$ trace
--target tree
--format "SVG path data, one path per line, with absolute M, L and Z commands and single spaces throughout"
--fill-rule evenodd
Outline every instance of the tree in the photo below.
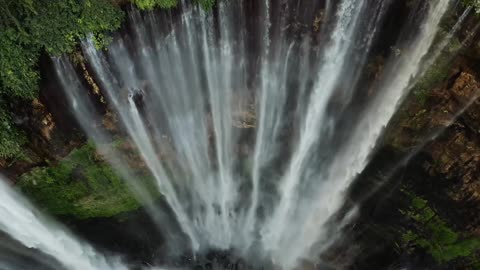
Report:
M 465 6 L 471 6 L 476 10 L 474 11 L 478 14 L 480 14 L 480 0 L 464 0 L 463 2 Z
M 121 24 L 124 15 L 121 9 L 108 0 L 0 0 L 0 100 L 4 101 L 0 105 L 0 141 L 2 145 L 0 149 L 0 158 L 14 158 L 19 152 L 20 145 L 24 142 L 20 133 L 11 122 L 12 115 L 11 110 L 6 110 L 6 100 L 18 99 L 27 101 L 36 97 L 38 92 L 40 75 L 37 67 L 40 56 L 43 50 L 52 55 L 59 55 L 65 53 L 69 53 L 73 51 L 79 39 L 84 38 L 87 34 L 92 33 L 96 36 L 98 41 L 104 41 L 104 33 L 118 29 Z
M 156 7 L 165 8 L 169 8 L 173 7 L 177 5 L 177 0 L 132 0 L 132 1 L 138 8 L 147 10 L 152 9 Z
M 103 47 L 109 40 L 108 32 L 116 30 L 120 27 L 124 14 L 120 7 L 114 4 L 115 0 L 0 0 L 0 102 L 0 121 L 7 122 L 12 118 L 11 111 L 5 109 L 5 100 L 19 99 L 26 101 L 36 98 L 39 88 L 39 76 L 38 64 L 41 53 L 45 51 L 51 55 L 59 55 L 73 52 L 79 40 L 92 33 L 98 46 Z M 177 0 L 129 0 L 141 9 L 170 8 L 177 4 Z M 15 125 L 9 122 L 8 129 L 0 128 L 0 140 L 3 145 L 20 145 L 24 140 L 12 141 L 22 136 L 15 136 L 21 133 L 15 130 Z M 215 0 L 193 0 L 198 2 L 203 8 L 208 9 L 214 5 Z M 6 151 L 6 146 L 3 153 L 0 148 L 0 158 L 13 158 L 18 151 Z

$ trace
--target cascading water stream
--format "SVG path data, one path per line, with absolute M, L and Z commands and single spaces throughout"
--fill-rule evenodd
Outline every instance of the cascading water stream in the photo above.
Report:
M 82 48 L 88 67 L 106 99 L 109 107 L 117 115 L 121 125 L 141 156 L 174 215 L 192 250 L 199 253 L 212 249 L 231 249 L 253 259 L 266 260 L 287 269 L 295 267 L 301 259 L 318 260 L 317 256 L 336 238 L 331 226 L 344 202 L 346 189 L 364 168 L 383 129 L 410 88 L 412 79 L 421 73 L 423 60 L 429 51 L 438 28 L 439 22 L 449 5 L 449 0 L 417 1 L 411 16 L 417 18 L 399 32 L 398 45 L 402 54 L 391 54 L 381 77 L 369 87 L 376 94 L 358 103 L 355 99 L 367 92 L 362 80 L 365 67 L 392 1 L 341 0 L 325 2 L 312 9 L 307 5 L 261 1 L 247 5 L 245 1 L 220 1 L 215 13 L 211 14 L 184 2 L 180 17 L 165 13 L 129 11 L 129 28 L 131 35 L 117 36 L 106 52 L 97 50 L 91 38 L 83 42 Z M 73 66 L 65 58 L 53 59 L 60 83 L 80 124 L 98 145 L 103 145 L 108 138 L 95 123 L 101 118 Z M 293 17 L 316 18 L 319 8 L 325 11 L 318 30 L 314 34 L 291 29 Z M 125 161 L 108 159 L 120 168 L 122 176 L 137 184 Z M 152 207 L 151 215 L 164 210 Z M 139 197 L 143 198 L 141 186 L 136 189 Z M 347 222 L 353 211 L 345 216 Z
M 82 242 L 74 237 L 66 229 L 45 217 L 28 202 L 18 193 L 14 191 L 6 184 L 6 180 L 0 177 L 0 231 L 4 232 L 28 248 L 36 249 L 56 259 L 61 265 L 67 269 L 78 270 L 118 270 L 129 269 L 116 259 L 110 261 L 87 244 Z
M 342 205 L 344 198 L 343 194 L 354 179 L 366 166 L 370 155 L 383 129 L 393 115 L 400 101 L 406 94 L 410 87 L 411 78 L 419 74 L 421 61 L 428 51 L 436 34 L 438 24 L 448 7 L 449 1 L 438 1 L 430 7 L 426 20 L 421 28 L 421 33 L 405 49 L 403 58 L 390 60 L 384 79 L 380 83 L 381 92 L 373 101 L 358 123 L 352 128 L 352 132 L 345 145 L 337 153 L 330 167 L 326 178 L 322 187 L 317 195 L 318 199 L 314 199 L 310 210 L 313 212 L 320 211 L 319 218 L 312 214 L 308 215 L 304 221 L 305 226 L 303 232 L 315 232 L 315 234 L 306 234 L 302 237 L 296 236 L 295 240 L 307 247 L 312 245 L 319 239 L 324 239 L 328 237 L 325 228 L 317 229 L 318 224 L 324 224 Z M 306 253 L 309 249 L 298 251 L 299 256 Z

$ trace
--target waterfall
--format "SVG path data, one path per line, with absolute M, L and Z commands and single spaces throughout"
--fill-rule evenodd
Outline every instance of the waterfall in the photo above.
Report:
M 381 76 L 369 84 L 365 82 L 365 69 L 392 4 L 392 0 L 359 0 L 321 1 L 317 4 L 265 1 L 220 1 L 215 12 L 206 12 L 198 7 L 182 1 L 180 13 L 154 11 L 143 13 L 133 9 L 128 11 L 127 35 L 117 35 L 107 50 L 97 50 L 92 38 L 82 41 L 82 50 L 88 68 L 103 94 L 109 107 L 117 116 L 126 136 L 136 147 L 180 227 L 181 232 L 188 238 L 188 249 L 200 254 L 211 249 L 233 250 L 237 253 L 289 269 L 294 268 L 302 259 L 315 260 L 338 236 L 341 226 L 354 216 L 355 208 L 341 217 L 336 216 L 344 203 L 347 189 L 367 164 L 382 131 L 411 87 L 413 79 L 421 73 L 441 20 L 449 5 L 449 0 L 415 1 L 408 21 L 398 32 L 395 46 L 401 53 L 390 53 Z M 72 63 L 63 57 L 53 59 L 60 84 L 80 125 L 98 146 L 112 139 L 97 123 L 101 117 Z M 113 154 L 107 158 L 131 185 L 140 199 L 147 201 L 148 191 L 137 182 L 126 161 Z M 148 212 L 154 217 L 165 210 L 152 205 Z M 175 230 L 174 226 L 166 226 L 165 230 Z M 313 21 L 319 23 L 309 30 Z
M 101 269 L 110 270 L 117 270 L 128 269 L 118 259 L 108 260 L 89 245 L 80 241 L 72 235 L 69 231 L 58 224 L 46 218 L 25 199 L 6 184 L 6 180 L 0 177 L 0 231 L 3 231 L 26 247 L 32 249 L 36 249 L 52 257 L 67 269 L 78 270 L 96 270 Z M 4 261 L 7 265 L 8 267 L 8 261 Z

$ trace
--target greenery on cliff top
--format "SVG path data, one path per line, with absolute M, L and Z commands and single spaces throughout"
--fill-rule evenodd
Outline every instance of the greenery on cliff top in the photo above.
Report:
M 165 8 L 169 8 L 173 7 L 177 5 L 177 0 L 131 0 L 138 8 L 143 9 L 152 9 L 156 7 Z
M 38 96 L 40 76 L 38 65 L 41 54 L 45 52 L 51 55 L 59 55 L 72 52 L 80 39 L 91 32 L 100 48 L 109 40 L 108 32 L 119 29 L 124 17 L 124 11 L 117 5 L 115 0 L 0 0 L 0 102 L 0 141 L 2 145 L 0 149 L 0 158 L 15 158 L 21 155 L 21 146 L 26 140 L 15 138 L 23 138 L 10 120 L 13 113 L 4 105 L 14 100 L 21 100 L 25 103 Z M 177 0 L 127 0 L 137 5 L 140 9 L 165 8 L 171 8 L 177 4 Z M 211 8 L 215 0 L 197 0 L 204 8 Z
M 440 264 L 444 264 L 456 259 L 462 258 L 468 260 L 472 266 L 480 266 L 480 261 L 476 257 L 476 253 L 480 251 L 480 238 L 462 234 L 452 229 L 446 221 L 436 214 L 433 208 L 429 206 L 428 201 L 410 192 L 405 192 L 411 200 L 411 204 L 409 208 L 400 212 L 411 221 L 412 227 L 404 231 L 401 238 L 402 245 L 411 247 L 411 249 L 416 249 L 420 248 L 424 250 L 429 254 Z
M 22 152 L 22 146 L 26 141 L 25 136 L 14 127 L 11 120 L 10 116 L 4 111 L 0 109 L 0 159 L 8 158 L 13 157 L 20 157 Z
M 88 143 L 82 147 L 72 151 L 66 158 L 60 161 L 55 165 L 47 167 L 39 167 L 21 176 L 18 185 L 22 191 L 38 205 L 53 215 L 70 216 L 80 219 L 95 217 L 109 217 L 139 208 L 140 204 L 134 197 L 131 191 L 120 177 L 115 173 L 113 169 L 98 156 L 92 143 Z
M 472 6 L 475 10 L 475 11 L 478 15 L 480 12 L 480 0 L 463 0 L 463 4 L 466 6 Z
M 160 8 L 170 8 L 174 7 L 178 4 L 178 0 L 129 0 L 133 3 L 140 9 L 144 10 L 148 10 L 159 7 Z M 192 0 L 194 1 L 201 5 L 204 9 L 208 9 L 207 10 L 212 8 L 216 1 L 217 0 Z
M 27 102 L 37 96 L 40 77 L 38 66 L 39 58 L 43 51 L 47 52 L 52 55 L 58 55 L 73 51 L 79 39 L 84 37 L 89 33 L 93 33 L 98 41 L 102 41 L 105 33 L 119 28 L 124 14 L 121 9 L 115 6 L 108 0 L 86 0 L 82 1 L 72 0 L 0 0 L 0 101 L 0 118 L 2 127 L 0 131 L 0 139 L 2 143 L 0 150 L 0 158 L 7 158 L 17 157 L 21 152 L 21 145 L 25 140 L 18 140 L 20 132 L 16 130 L 14 124 L 10 121 L 13 113 L 4 105 L 14 100 L 23 100 Z
M 35 96 L 38 89 L 39 72 L 36 65 L 43 50 L 52 55 L 58 55 L 73 51 L 78 39 L 85 37 L 89 32 L 99 35 L 107 31 L 112 31 L 119 28 L 123 17 L 122 11 L 108 0 L 87 0 L 83 1 L 71 0 L 0 0 L 1 17 L 0 46 L 0 73 L 1 93 L 24 98 L 31 98 Z

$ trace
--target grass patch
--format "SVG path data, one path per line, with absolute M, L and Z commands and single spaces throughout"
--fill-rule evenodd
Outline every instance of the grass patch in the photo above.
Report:
M 92 143 L 89 143 L 79 148 L 74 150 L 65 158 L 53 166 L 36 168 L 20 177 L 18 185 L 22 192 L 42 208 L 53 215 L 70 216 L 80 219 L 84 219 L 96 217 L 110 217 L 125 212 L 137 209 L 141 206 L 123 180 L 117 175 L 113 169 L 98 156 Z
M 480 250 L 480 238 L 462 234 L 454 230 L 447 222 L 437 215 L 435 211 L 429 206 L 428 201 L 409 192 L 405 191 L 411 202 L 409 209 L 400 211 L 402 214 L 411 220 L 413 224 L 412 228 L 407 230 L 402 233 L 401 240 L 403 246 L 411 246 L 423 249 L 428 253 L 440 264 L 446 263 L 456 259 L 463 258 L 468 260 L 473 263 L 477 263 L 476 253 Z

